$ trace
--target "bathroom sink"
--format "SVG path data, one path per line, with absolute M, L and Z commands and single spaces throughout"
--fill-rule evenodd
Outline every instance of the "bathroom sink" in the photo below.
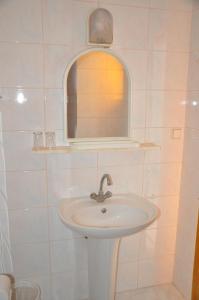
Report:
M 71 198 L 62 200 L 59 209 L 59 214 L 62 221 L 66 226 L 84 236 L 95 238 L 100 238 L 104 239 L 109 238 L 117 238 L 133 234 L 143 229 L 152 223 L 157 218 L 159 211 L 156 206 L 147 200 L 134 194 L 126 194 L 122 195 L 116 195 L 106 200 L 102 203 L 99 203 L 89 198 Z

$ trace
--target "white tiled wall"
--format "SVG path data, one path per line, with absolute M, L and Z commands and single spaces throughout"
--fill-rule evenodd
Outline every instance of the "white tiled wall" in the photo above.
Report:
M 86 22 L 89 14 L 98 4 L 96 0 L 81 1 L 73 0 L 14 0 L 0 2 L 0 71 L 0 109 L 3 113 L 3 123 L 8 185 L 9 208 L 15 275 L 19 278 L 29 278 L 41 284 L 44 300 L 64 300 L 67 293 L 67 300 L 86 299 L 87 291 L 87 269 L 85 255 L 86 243 L 80 236 L 75 236 L 61 224 L 57 214 L 57 204 L 62 197 L 87 195 L 98 188 L 99 180 L 104 171 L 112 175 L 114 183 L 113 192 L 133 192 L 146 196 L 161 208 L 162 214 L 159 220 L 144 232 L 123 240 L 120 257 L 118 283 L 118 291 L 122 291 L 172 281 L 173 265 L 175 250 L 174 246 L 176 226 L 181 163 L 188 63 L 192 0 L 108 0 L 98 1 L 100 5 L 110 10 L 114 19 L 114 42 L 113 49 L 126 63 L 132 77 L 133 89 L 133 130 L 135 138 L 142 140 L 152 140 L 160 144 L 162 148 L 146 152 L 142 151 L 122 152 L 100 152 L 59 155 L 39 155 L 31 152 L 32 142 L 32 130 L 55 130 L 61 136 L 63 129 L 63 85 L 62 81 L 65 67 L 73 55 L 86 48 Z M 173 127 L 182 129 L 180 139 L 172 139 L 172 131 Z M 23 92 L 27 101 L 22 104 L 16 103 L 18 93 Z

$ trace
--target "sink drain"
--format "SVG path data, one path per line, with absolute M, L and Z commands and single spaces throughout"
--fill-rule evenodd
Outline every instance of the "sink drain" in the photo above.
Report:
M 102 208 L 101 211 L 104 215 L 107 211 L 107 209 L 106 208 Z

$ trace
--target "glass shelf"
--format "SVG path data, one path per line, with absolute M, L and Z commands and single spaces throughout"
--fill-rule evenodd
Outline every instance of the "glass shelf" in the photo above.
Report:
M 94 143 L 81 144 L 76 143 L 69 146 L 58 146 L 50 148 L 46 147 L 36 148 L 32 148 L 33 153 L 69 153 L 79 151 L 90 151 L 111 150 L 131 150 L 135 149 L 145 150 L 149 150 L 157 148 L 160 148 L 160 146 L 152 142 L 146 142 L 142 143 L 136 142 L 130 142 L 132 143 L 114 144 L 108 143 L 105 147 L 104 143 L 100 148 L 100 143 L 92 144 Z

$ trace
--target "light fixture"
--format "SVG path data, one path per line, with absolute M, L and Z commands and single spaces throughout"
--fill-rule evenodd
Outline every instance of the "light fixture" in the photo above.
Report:
M 89 18 L 89 22 L 88 27 L 89 25 L 88 31 L 89 35 L 88 38 L 88 42 L 89 44 L 102 45 L 108 47 L 113 43 L 113 18 L 110 12 L 107 10 L 103 8 L 96 8 L 91 14 Z

